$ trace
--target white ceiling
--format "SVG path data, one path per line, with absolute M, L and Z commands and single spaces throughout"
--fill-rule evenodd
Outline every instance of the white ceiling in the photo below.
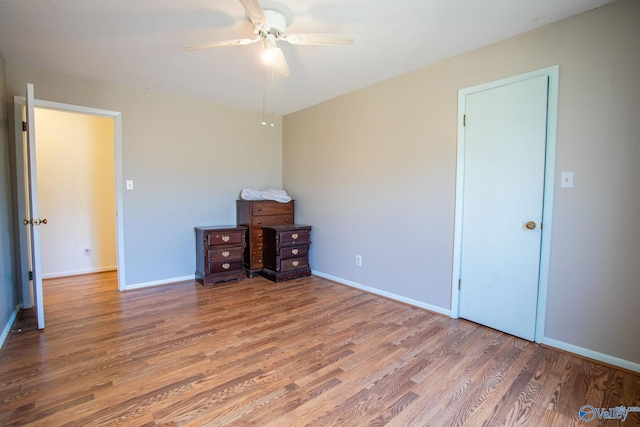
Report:
M 263 68 L 260 43 L 188 52 L 180 46 L 212 41 L 252 37 L 252 26 L 238 0 L 0 0 L 0 53 L 8 61 L 126 85 L 202 98 L 259 111 L 262 107 Z M 597 7 L 612 0 L 283 0 L 279 2 L 261 0 L 262 7 L 286 7 L 295 15 L 286 33 L 338 33 L 359 35 L 356 44 L 349 46 L 318 46 L 278 44 L 285 53 L 292 75 L 286 79 L 275 79 L 275 113 L 284 115 L 355 90 Z

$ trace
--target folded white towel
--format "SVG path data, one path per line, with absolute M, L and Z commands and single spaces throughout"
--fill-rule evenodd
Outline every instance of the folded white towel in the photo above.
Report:
M 241 200 L 273 200 L 282 203 L 286 203 L 291 201 L 291 197 L 287 194 L 285 190 L 268 189 L 266 190 L 259 190 L 244 188 L 241 192 Z

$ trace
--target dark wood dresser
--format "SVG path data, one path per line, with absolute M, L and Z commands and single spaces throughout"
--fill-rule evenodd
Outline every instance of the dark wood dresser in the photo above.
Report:
M 287 203 L 282 203 L 274 201 L 257 201 L 237 200 L 237 225 L 248 227 L 247 238 L 247 243 L 244 254 L 244 267 L 249 278 L 261 273 L 264 265 L 263 260 L 263 226 L 294 224 L 294 200 Z
M 203 285 L 212 284 L 232 280 L 240 280 L 248 277 L 243 267 L 243 255 L 245 248 L 245 241 L 246 227 L 238 226 L 212 226 L 210 227 L 196 227 L 196 280 Z
M 263 274 L 265 277 L 278 283 L 285 280 L 312 275 L 308 260 L 308 253 L 311 242 L 310 238 L 311 226 L 291 224 L 293 225 L 268 226 L 263 228 L 264 234 L 264 263 Z

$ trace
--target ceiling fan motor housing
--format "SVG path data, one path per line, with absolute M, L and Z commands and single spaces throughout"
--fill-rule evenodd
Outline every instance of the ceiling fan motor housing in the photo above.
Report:
M 281 13 L 277 11 L 273 10 L 265 9 L 264 14 L 269 24 L 270 29 L 265 33 L 272 34 L 278 36 L 282 34 L 286 31 L 287 22 L 285 16 Z

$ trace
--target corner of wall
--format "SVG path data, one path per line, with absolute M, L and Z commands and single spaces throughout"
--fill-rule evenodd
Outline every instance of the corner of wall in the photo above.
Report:
M 14 216 L 13 211 L 11 178 L 10 142 L 8 124 L 8 112 L 6 81 L 6 64 L 4 58 L 0 53 L 0 227 L 1 231 L 0 236 L 0 326 L 4 325 L 2 334 L 0 336 L 0 345 L 2 345 L 18 313 L 17 302 L 17 290 L 15 274 L 15 261 L 13 223 Z

